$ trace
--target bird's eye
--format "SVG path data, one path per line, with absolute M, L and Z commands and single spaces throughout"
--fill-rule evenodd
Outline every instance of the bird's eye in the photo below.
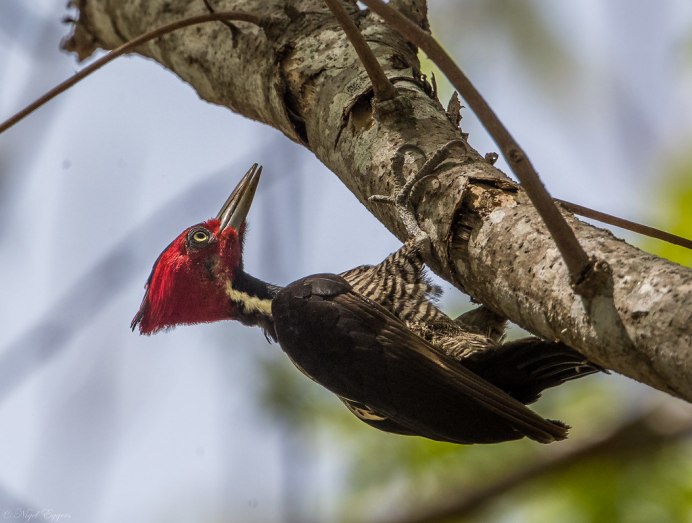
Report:
M 198 246 L 207 243 L 210 239 L 210 234 L 208 231 L 201 229 L 193 230 L 189 236 L 190 242 L 194 245 Z

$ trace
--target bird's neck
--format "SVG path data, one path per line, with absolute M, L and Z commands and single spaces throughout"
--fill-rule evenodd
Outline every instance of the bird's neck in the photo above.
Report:
M 272 302 L 282 287 L 267 283 L 240 270 L 235 276 L 232 282 L 226 282 L 226 293 L 235 306 L 236 312 L 235 319 L 246 325 L 262 327 L 268 336 L 276 340 L 276 335 L 271 310 Z

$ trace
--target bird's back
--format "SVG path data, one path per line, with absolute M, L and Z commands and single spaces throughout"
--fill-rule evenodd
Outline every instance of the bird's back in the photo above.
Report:
M 456 359 L 460 360 L 474 352 L 483 350 L 496 343 L 488 337 L 477 332 L 473 332 L 453 320 L 435 305 L 443 290 L 432 283 L 426 272 L 422 256 L 414 244 L 406 243 L 398 250 L 390 255 L 377 265 L 363 265 L 340 274 L 351 286 L 356 293 L 381 305 L 402 321 L 415 333 Z

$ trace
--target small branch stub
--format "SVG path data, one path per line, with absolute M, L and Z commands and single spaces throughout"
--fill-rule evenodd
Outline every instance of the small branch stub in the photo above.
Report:
M 575 292 L 587 300 L 591 299 L 598 295 L 600 296 L 612 298 L 613 292 L 612 270 L 609 264 L 604 261 L 591 258 L 587 264 L 585 270 L 572 285 Z

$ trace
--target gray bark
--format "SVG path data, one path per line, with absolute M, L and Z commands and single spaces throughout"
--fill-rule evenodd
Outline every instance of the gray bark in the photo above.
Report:
M 614 237 L 610 232 L 582 223 L 565 211 L 587 253 L 607 263 L 612 271 L 608 291 L 592 299 L 583 299 L 571 290 L 567 270 L 554 244 L 523 191 L 470 147 L 455 149 L 455 153 L 414 196 L 419 220 L 434 242 L 428 263 L 434 271 L 479 301 L 540 337 L 562 340 L 601 365 L 679 397 L 692 401 L 692 270 L 645 253 Z M 372 98 L 367 77 L 346 37 L 321 0 L 216 0 L 216 10 L 234 10 L 270 15 L 272 21 L 263 29 L 244 22 L 233 22 L 241 30 L 233 42 L 229 28 L 217 22 L 181 30 L 141 47 L 141 53 L 156 60 L 191 84 L 202 98 L 279 129 L 291 139 L 311 149 L 386 227 L 403 240 L 406 233 L 395 210 L 387 204 L 368 202 L 369 195 L 390 194 L 394 183 L 389 169 L 396 149 L 405 142 L 418 145 L 428 156 L 461 133 L 440 104 L 411 74 L 418 66 L 416 51 L 372 14 L 358 16 L 358 24 L 388 76 L 412 78 L 394 81 L 399 94 L 394 100 L 377 104 Z M 176 0 L 79 0 L 79 21 L 66 47 L 85 58 L 97 47 L 110 49 L 146 31 L 182 17 L 206 12 L 203 2 Z M 423 1 L 394 1 L 422 26 L 427 26 Z

